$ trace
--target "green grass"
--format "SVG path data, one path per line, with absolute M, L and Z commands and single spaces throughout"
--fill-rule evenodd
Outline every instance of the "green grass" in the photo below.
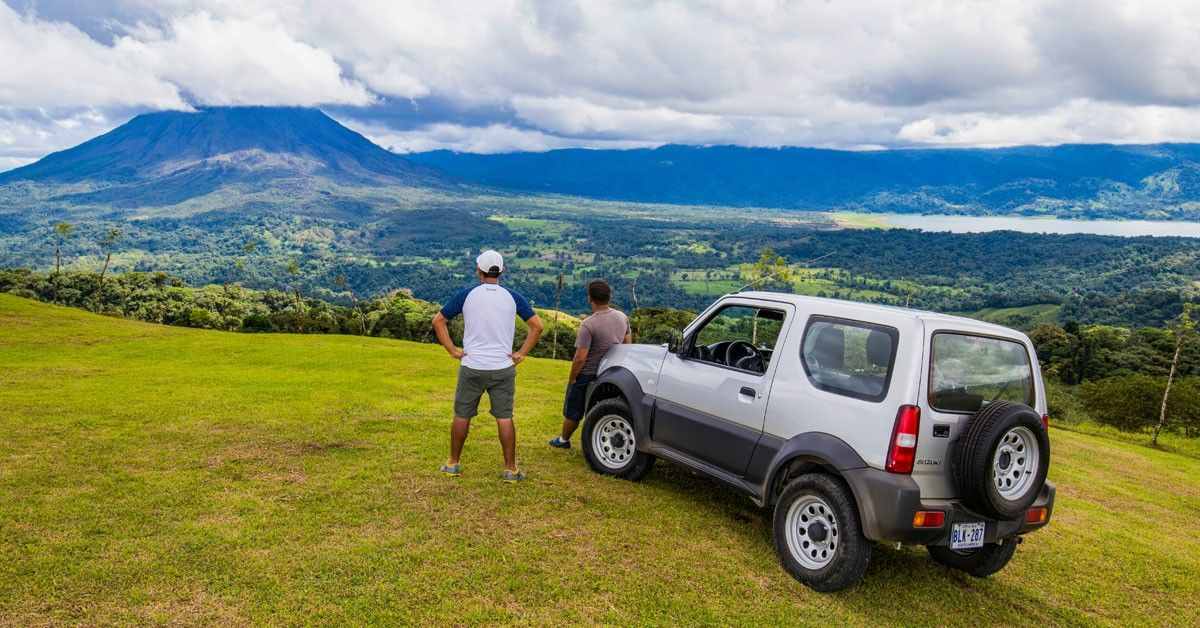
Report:
M 639 484 L 599 477 L 588 470 L 577 448 L 565 453 L 543 445 L 556 429 L 567 363 L 532 359 L 520 367 L 517 413 L 520 462 L 531 478 L 523 485 L 501 484 L 494 424 L 481 417 L 465 451 L 465 476 L 454 480 L 435 473 L 445 456 L 455 365 L 435 346 L 359 337 L 236 334 L 173 328 L 107 318 L 0 295 L 0 623 L 363 624 L 587 623 L 768 625 L 1197 624 L 1200 620 L 1199 460 L 1089 435 L 1054 430 L 1052 476 L 1060 486 L 1054 524 L 1026 540 L 1011 566 L 993 579 L 976 580 L 934 565 L 920 548 L 878 548 L 863 585 L 845 593 L 821 596 L 798 585 L 779 568 L 770 546 L 770 517 L 730 490 L 664 463 Z

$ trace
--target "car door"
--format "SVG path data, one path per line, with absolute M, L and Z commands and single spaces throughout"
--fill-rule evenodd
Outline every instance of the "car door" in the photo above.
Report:
M 652 433 L 653 441 L 736 475 L 743 475 L 762 431 L 770 385 L 775 368 L 772 352 L 781 341 L 793 308 L 784 303 L 733 300 L 723 303 L 688 333 L 679 352 L 667 354 L 660 372 Z M 746 344 L 729 350 L 734 342 L 750 343 L 762 360 L 746 359 Z

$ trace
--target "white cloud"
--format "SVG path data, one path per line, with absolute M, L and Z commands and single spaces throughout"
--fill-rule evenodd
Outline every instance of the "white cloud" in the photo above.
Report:
M 96 109 L 37 111 L 14 109 L 0 106 L 0 171 L 27 164 L 49 153 L 84 142 L 113 128 L 117 123 Z
M 113 45 L 102 44 L 70 24 L 17 13 L 0 3 L 0 58 L 17 58 L 16 70 L 0 72 L 0 108 L 52 110 L 187 107 L 187 103 L 342 104 L 387 108 L 399 100 L 431 98 L 445 105 L 382 127 L 388 116 L 362 114 L 398 147 L 442 146 L 478 151 L 671 142 L 833 146 L 962 145 L 1195 139 L 1200 97 L 1200 3 L 1179 0 L 1148 3 L 1125 0 L 1016 0 L 1012 2 L 903 0 L 881 3 L 870 0 L 711 0 L 616 3 L 573 0 L 481 0 L 477 2 L 363 0 L 358 2 L 283 0 L 124 0 L 112 12 Z M 485 120 L 437 118 L 450 110 L 494 112 Z M 87 23 L 98 23 L 96 6 L 88 5 Z
M 1054 144 L 1092 142 L 1117 143 L 1151 143 L 1175 141 L 1193 142 L 1200 141 L 1200 109 L 1163 106 L 1133 106 L 1102 103 L 1079 99 L 1047 111 L 1024 115 L 999 115 L 984 113 L 969 113 L 930 117 L 908 123 L 897 133 L 898 139 L 920 145 L 993 147 L 1020 144 Z
M 148 72 L 135 60 L 118 50 L 99 44 L 70 24 L 45 22 L 32 16 L 21 16 L 6 4 L 0 3 L 0 58 L 3 62 L 0 72 L 0 107 L 51 107 L 64 105 L 94 107 L 140 105 L 158 108 L 186 107 L 175 86 Z
M 192 94 L 197 104 L 220 105 L 249 104 L 276 105 L 308 105 L 331 103 L 361 105 L 370 104 L 375 98 L 361 83 L 343 77 L 339 65 L 328 52 L 296 40 L 279 24 L 270 19 L 216 18 L 205 11 L 171 19 L 167 28 L 162 30 L 143 24 L 116 42 L 115 50 L 144 64 L 148 70 Z
M 356 130 L 378 144 L 399 153 L 421 152 L 441 149 L 475 153 L 540 152 L 561 148 L 576 147 L 620 149 L 654 147 L 662 143 L 633 140 L 582 140 L 566 138 L 535 130 L 517 128 L 509 125 L 495 124 L 483 126 L 468 126 L 446 123 L 437 123 L 410 130 L 398 131 L 353 120 L 341 120 L 344 124 Z

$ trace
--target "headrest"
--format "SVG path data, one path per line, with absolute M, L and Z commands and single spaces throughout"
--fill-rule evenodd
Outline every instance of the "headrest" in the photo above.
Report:
M 843 369 L 845 353 L 844 347 L 845 341 L 843 328 L 827 325 L 817 333 L 814 343 L 812 354 L 815 359 L 822 368 L 833 369 Z
M 890 365 L 892 354 L 892 340 L 890 336 L 882 331 L 872 330 L 868 336 L 866 346 L 868 360 L 872 366 L 885 368 Z

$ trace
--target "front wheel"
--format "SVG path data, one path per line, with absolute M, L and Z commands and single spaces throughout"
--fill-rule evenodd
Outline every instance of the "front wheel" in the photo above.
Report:
M 1017 543 L 1017 538 L 1004 539 L 998 544 L 988 544 L 978 549 L 966 550 L 955 550 L 942 546 L 928 546 L 927 548 L 934 561 L 944 566 L 959 570 L 978 578 L 988 577 L 1002 570 L 1010 561 L 1015 554 Z
M 871 545 L 862 532 L 858 512 L 852 495 L 846 486 L 837 479 L 825 474 L 804 474 L 787 484 L 775 506 L 774 517 L 774 546 L 783 566 L 794 578 L 814 590 L 821 592 L 837 591 L 857 584 L 863 577 L 872 553 Z
M 649 472 L 656 458 L 638 450 L 633 418 L 627 404 L 622 399 L 607 399 L 599 402 L 587 412 L 581 438 L 585 460 L 595 472 L 635 481 L 639 480 Z

